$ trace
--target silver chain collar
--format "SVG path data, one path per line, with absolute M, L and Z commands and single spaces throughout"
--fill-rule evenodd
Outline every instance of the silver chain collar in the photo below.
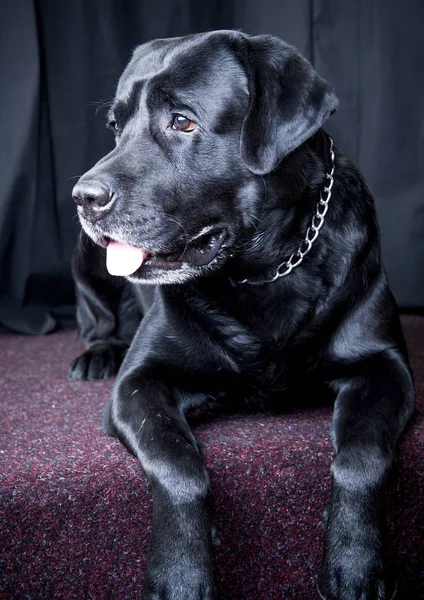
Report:
M 325 217 L 328 210 L 328 206 L 331 198 L 334 181 L 335 163 L 335 157 L 332 138 L 328 136 L 330 143 L 331 171 L 324 176 L 330 182 L 322 189 L 326 196 L 325 200 L 320 191 L 320 198 L 316 206 L 316 211 L 312 218 L 311 224 L 308 228 L 304 239 L 301 243 L 297 251 L 292 254 L 288 259 L 279 265 L 273 278 L 269 280 L 255 282 L 245 279 L 239 282 L 240 284 L 260 285 L 273 282 L 280 278 L 288 275 L 292 270 L 300 265 L 305 257 L 311 249 L 313 244 L 317 238 L 324 223 Z

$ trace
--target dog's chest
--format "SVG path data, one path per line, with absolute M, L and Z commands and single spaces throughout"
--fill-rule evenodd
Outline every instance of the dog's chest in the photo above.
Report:
M 228 369 L 241 375 L 244 380 L 254 385 L 269 390 L 287 387 L 294 375 L 294 371 L 298 372 L 303 363 L 299 361 L 293 362 L 294 351 L 294 345 L 290 340 L 289 321 L 276 311 L 274 306 L 270 311 L 252 309 L 246 305 L 243 310 L 238 309 L 233 311 L 226 306 L 220 305 L 219 309 L 215 307 L 202 313 L 203 331 L 208 341 L 208 346 L 214 350 Z
M 216 373 L 217 387 L 221 378 L 224 385 L 229 381 L 233 383 L 236 376 L 237 386 L 262 390 L 267 393 L 292 387 L 294 382 L 305 376 L 314 360 L 313 353 L 309 357 L 307 345 L 303 345 L 299 331 L 303 332 L 310 317 L 311 305 L 298 297 L 266 294 L 263 290 L 245 286 L 238 289 L 212 279 L 211 283 L 197 286 L 178 296 L 178 301 L 174 306 L 184 306 L 184 322 L 189 325 L 196 346 L 201 352 L 193 354 L 190 359 L 197 364 L 193 367 L 201 373 L 203 369 L 209 376 Z

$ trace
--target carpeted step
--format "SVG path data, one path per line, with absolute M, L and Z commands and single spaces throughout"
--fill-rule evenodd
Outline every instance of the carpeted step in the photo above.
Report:
M 146 479 L 137 461 L 117 441 L 104 436 L 100 426 L 103 407 L 111 389 L 112 381 L 87 383 L 67 381 L 68 364 L 82 349 L 74 331 L 62 331 L 42 338 L 4 334 L 0 336 L 1 427 L 0 450 L 0 599 L 18 600 L 73 599 L 77 600 L 140 599 L 151 526 L 151 499 Z M 332 450 L 328 435 L 331 409 L 301 410 L 278 416 L 228 413 L 221 407 L 205 407 L 190 418 L 202 446 L 211 477 L 218 537 L 216 552 L 222 600 L 317 600 L 316 577 L 322 549 L 322 534 L 318 523 L 329 497 Z M 391 558 L 399 574 L 399 600 L 419 600 L 424 590 L 423 512 L 424 498 L 424 318 L 407 316 L 403 320 L 415 376 L 418 400 L 416 415 L 400 446 L 389 489 Z

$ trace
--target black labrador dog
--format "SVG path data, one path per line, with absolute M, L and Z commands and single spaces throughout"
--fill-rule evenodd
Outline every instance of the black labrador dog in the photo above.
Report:
M 271 36 L 251 37 L 236 31 L 220 31 L 150 42 L 137 48 L 119 82 L 108 123 L 116 138 L 116 147 L 80 179 L 73 192 L 83 230 L 88 235 L 75 253 L 74 270 L 78 299 L 78 322 L 88 350 L 71 365 L 72 379 L 100 379 L 119 371 L 104 426 L 138 457 L 149 478 L 154 501 L 154 524 L 143 597 L 150 600 L 210 600 L 218 598 L 212 548 L 208 473 L 184 414 L 211 398 L 244 401 L 261 409 L 284 408 L 286 402 L 328 393 L 335 401 L 332 437 L 336 453 L 332 466 L 333 488 L 325 519 L 325 549 L 318 585 L 320 597 L 330 600 L 391 600 L 396 589 L 387 567 L 384 518 L 384 484 L 398 440 L 413 410 L 413 385 L 396 307 L 381 261 L 378 230 L 372 196 L 358 170 L 334 145 L 321 126 L 338 105 L 333 90 L 294 48 Z

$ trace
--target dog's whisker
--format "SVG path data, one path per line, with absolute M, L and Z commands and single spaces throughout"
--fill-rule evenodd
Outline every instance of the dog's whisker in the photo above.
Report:
M 81 247 L 86 254 L 88 253 L 88 251 L 85 246 L 84 243 L 83 230 L 81 229 L 79 234 L 79 238 Z
M 110 98 L 106 100 L 94 101 L 88 103 L 89 106 L 95 106 L 97 107 L 95 113 L 96 117 L 97 116 L 99 112 L 106 108 L 110 108 L 113 104 L 113 99 Z
M 185 246 L 183 251 L 181 254 L 179 260 L 183 256 L 186 251 L 187 250 L 189 237 L 187 232 L 184 226 L 178 221 L 172 217 L 171 217 L 165 213 L 164 213 L 168 220 L 171 220 L 169 221 L 173 222 L 183 229 L 185 236 Z

